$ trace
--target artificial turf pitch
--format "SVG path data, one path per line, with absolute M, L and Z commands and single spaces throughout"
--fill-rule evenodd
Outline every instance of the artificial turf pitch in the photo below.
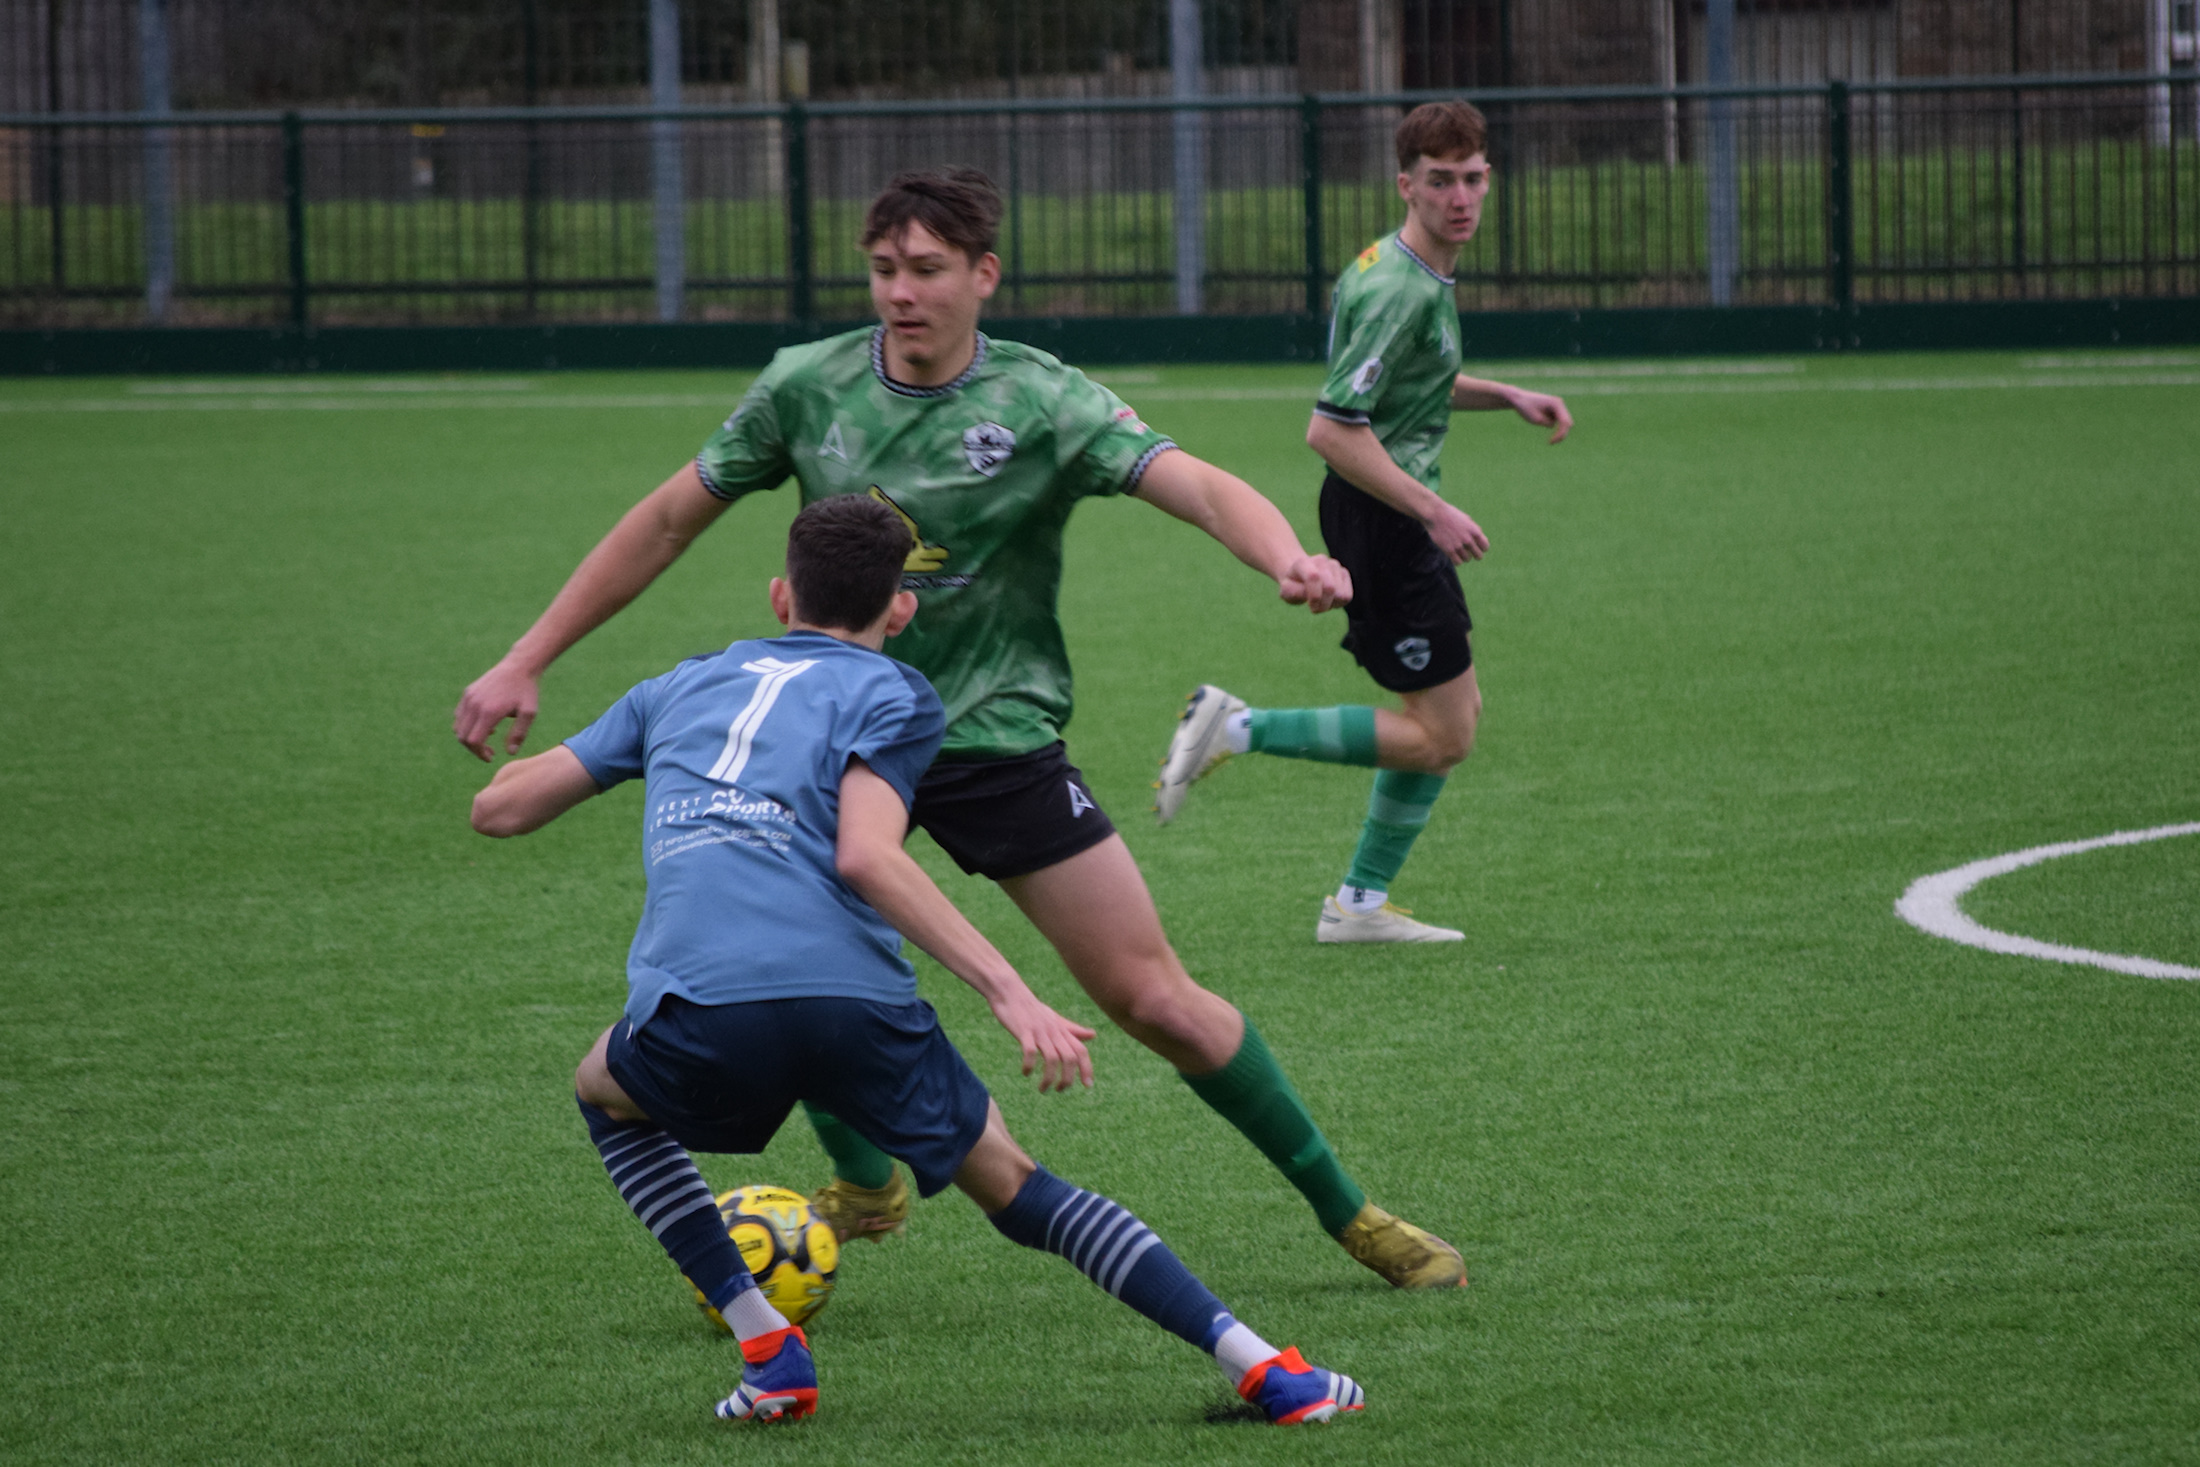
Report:
M 1891 905 L 1915 877 L 2016 848 L 2200 818 L 2200 356 L 1972 356 L 1503 370 L 1570 394 L 1581 428 L 1561 449 L 1509 418 L 1457 420 L 1447 482 L 1495 541 L 1466 579 L 1487 706 L 1481 746 L 1447 791 L 1397 895 L 1470 940 L 1427 950 L 1317 948 L 1312 926 L 1355 838 L 1366 773 L 1255 757 L 1225 765 L 1163 831 L 1143 811 L 1177 699 L 1202 680 L 1278 707 L 1368 700 L 1337 623 L 1285 608 L 1211 541 L 1137 503 L 1096 502 L 1072 521 L 1064 607 L 1080 682 L 1071 750 L 1126 833 L 1190 969 L 1253 1014 L 1370 1194 L 1463 1247 L 1475 1286 L 1436 1297 L 1392 1293 L 1319 1236 L 1299 1199 L 1147 1052 L 1105 1029 L 1092 1095 L 1037 1097 L 981 1005 L 933 966 L 919 980 L 1034 1155 L 1135 1208 L 1258 1330 L 1364 1382 L 1366 1415 L 1294 1435 L 1244 1423 L 1211 1367 L 1052 1259 L 1012 1248 L 952 1194 L 920 1206 L 907 1238 L 854 1250 L 814 1334 L 825 1392 L 817 1420 L 778 1434 L 709 1420 L 739 1365 L 611 1190 L 572 1110 L 570 1068 L 615 1011 L 640 886 L 633 787 L 514 843 L 469 834 L 466 801 L 486 773 L 449 739 L 448 710 L 622 508 L 684 460 L 736 396 L 741 375 L 0 384 L 0 914 L 0 1241 L 0 1457 L 11 1463 L 1351 1462 L 2195 1462 L 2200 1444 L 2200 986 L 1984 953 L 1920 934 Z M 764 596 L 792 496 L 741 503 L 653 591 L 554 669 L 531 747 L 542 749 L 674 659 L 772 628 Z M 2200 838 L 2058 860 L 1980 887 L 1967 908 L 1989 927 L 2200 966 Z M 1268 490 L 1314 542 L 1307 368 L 1115 373 L 1149 421 Z M 1028 926 L 920 838 L 913 848 L 1051 1002 L 1097 1018 Z M 798 1124 L 762 1159 L 704 1158 L 711 1180 L 818 1184 L 823 1162 Z

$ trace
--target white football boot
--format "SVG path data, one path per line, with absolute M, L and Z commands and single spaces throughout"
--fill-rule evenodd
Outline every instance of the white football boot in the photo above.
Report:
M 1168 824 L 1180 810 L 1191 785 L 1231 756 L 1225 724 L 1232 715 L 1246 711 L 1248 705 L 1242 700 L 1213 685 L 1202 685 L 1191 694 L 1167 749 L 1158 782 L 1155 809 L 1158 824 Z
M 1377 911 L 1358 915 L 1341 907 L 1334 895 L 1325 896 L 1317 926 L 1317 941 L 1323 943 L 1450 942 L 1464 940 L 1463 932 L 1417 921 L 1411 917 L 1410 910 L 1386 901 Z

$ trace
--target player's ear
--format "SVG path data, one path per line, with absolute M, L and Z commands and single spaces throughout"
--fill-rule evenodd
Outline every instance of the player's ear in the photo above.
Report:
M 977 292 L 980 300 L 990 299 L 997 289 L 1001 278 L 1001 263 L 998 255 L 988 250 L 974 265 L 973 272 L 977 279 Z
M 890 638 L 904 630 L 917 612 L 918 600 L 914 592 L 902 590 L 897 592 L 890 602 L 886 613 L 884 625 L 885 635 Z
M 790 626 L 793 612 L 793 602 L 791 588 L 783 577 L 773 577 L 769 584 L 769 600 L 775 616 L 782 626 Z

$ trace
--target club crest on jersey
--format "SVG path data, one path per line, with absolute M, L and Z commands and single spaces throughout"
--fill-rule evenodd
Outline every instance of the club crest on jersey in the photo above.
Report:
M 1425 670 L 1431 661 L 1432 651 L 1429 640 L 1419 637 L 1406 637 L 1395 643 L 1392 650 L 1404 667 L 1415 672 Z
M 975 471 L 988 478 L 994 477 L 1011 456 L 1016 443 L 1015 434 L 1001 424 L 988 422 L 978 424 L 966 430 L 962 440 L 967 460 Z
M 1381 357 L 1371 357 L 1362 363 L 1352 378 L 1352 392 L 1356 395 L 1362 395 L 1372 390 L 1381 374 L 1383 365 Z

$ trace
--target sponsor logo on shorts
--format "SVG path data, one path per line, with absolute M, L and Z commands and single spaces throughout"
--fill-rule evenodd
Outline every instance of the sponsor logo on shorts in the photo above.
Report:
M 1080 818 L 1085 813 L 1096 808 L 1095 804 L 1086 792 L 1073 781 L 1066 781 L 1070 797 L 1071 812 L 1074 818 Z
M 1406 637 L 1395 643 L 1392 650 L 1400 662 L 1408 669 L 1416 672 L 1425 670 L 1431 661 L 1432 651 L 1429 641 L 1421 637 Z
M 966 430 L 962 438 L 967 460 L 975 471 L 988 478 L 994 477 L 1011 456 L 1016 443 L 1015 434 L 1003 425 L 988 422 L 978 424 Z

